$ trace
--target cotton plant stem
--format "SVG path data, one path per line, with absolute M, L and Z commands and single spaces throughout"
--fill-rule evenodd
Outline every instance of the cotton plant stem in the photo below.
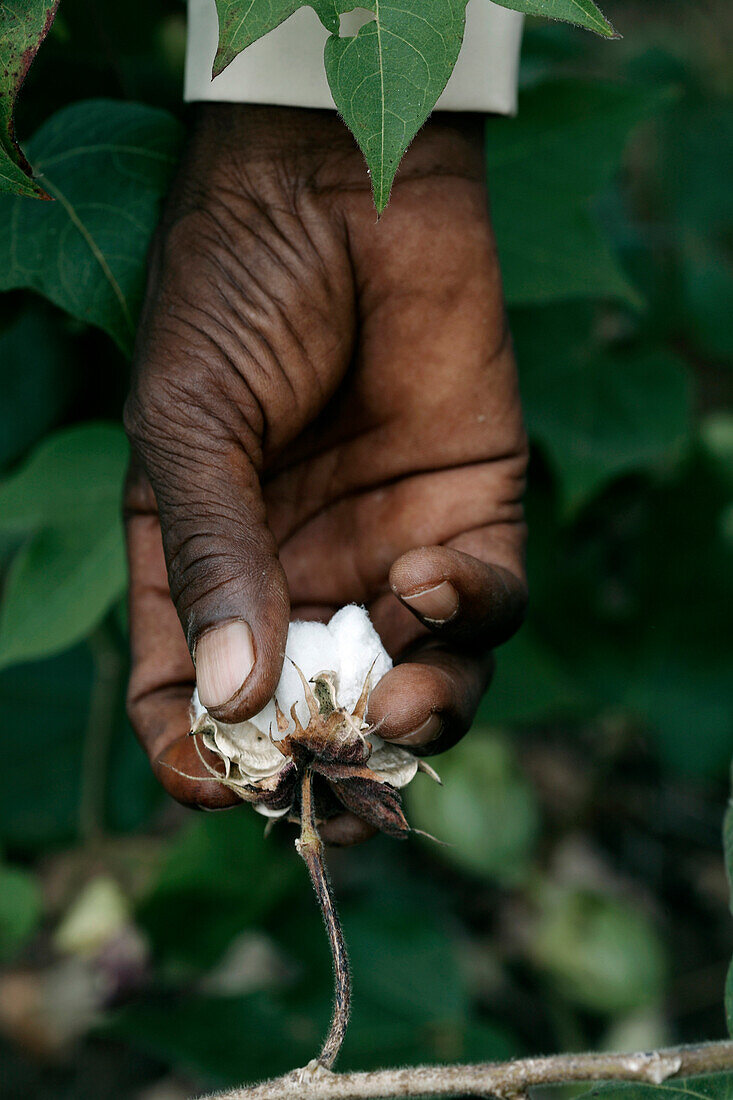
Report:
M 120 646 L 108 619 L 94 631 L 89 640 L 94 666 L 94 676 L 83 746 L 78 821 L 79 833 L 83 843 L 89 845 L 100 839 L 104 831 L 105 803 L 107 790 L 109 757 L 114 730 L 116 708 L 119 704 L 124 674 L 124 662 Z
M 726 1041 L 639 1053 L 565 1054 L 503 1062 L 467 1065 L 405 1067 L 364 1073 L 331 1073 L 322 1068 L 306 1068 L 255 1086 L 214 1094 L 208 1100 L 316 1100 L 386 1100 L 393 1097 L 497 1097 L 501 1100 L 515 1100 L 532 1087 L 583 1082 L 634 1081 L 657 1085 L 672 1078 L 682 1078 L 733 1070 L 733 1041 Z
M 320 1054 L 314 1064 L 325 1070 L 330 1070 L 336 1059 L 344 1039 L 349 1020 L 351 996 L 351 981 L 349 963 L 343 933 L 329 882 L 323 854 L 323 845 L 316 826 L 313 796 L 313 776 L 310 768 L 306 768 L 301 785 L 301 834 L 295 845 L 308 868 L 325 924 L 332 953 L 335 986 L 333 1015 L 329 1031 Z

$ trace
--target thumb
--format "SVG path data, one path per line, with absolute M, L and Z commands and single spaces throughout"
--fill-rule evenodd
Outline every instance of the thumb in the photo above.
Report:
M 127 505 L 128 514 L 139 513 L 147 497 L 148 510 L 158 509 L 170 590 L 194 663 L 200 700 L 213 716 L 225 722 L 238 722 L 258 712 L 274 694 L 281 672 L 289 620 L 289 601 L 287 583 L 267 521 L 258 472 L 241 441 L 233 437 L 214 417 L 207 426 L 202 409 L 196 409 L 195 429 L 191 432 L 191 417 L 178 407 L 172 415 L 141 415 L 135 398 L 128 401 L 125 419 L 133 450 Z

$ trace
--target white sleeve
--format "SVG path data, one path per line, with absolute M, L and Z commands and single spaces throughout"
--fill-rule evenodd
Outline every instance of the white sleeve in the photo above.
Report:
M 334 108 L 323 67 L 323 48 L 328 34 L 311 7 L 301 8 L 277 28 L 247 48 L 212 82 L 211 73 L 218 37 L 218 22 L 214 0 L 188 0 L 189 23 L 185 76 L 185 101 L 222 101 L 324 108 Z M 522 30 L 522 15 L 486 0 L 473 0 L 468 4 L 464 43 L 456 66 L 435 109 L 474 111 L 513 114 L 516 110 L 518 69 Z M 354 33 L 364 20 L 358 11 L 342 16 L 342 28 L 345 34 Z

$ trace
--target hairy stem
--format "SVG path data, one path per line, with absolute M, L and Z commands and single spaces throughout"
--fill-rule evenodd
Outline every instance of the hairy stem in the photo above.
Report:
M 658 1085 L 667 1080 L 733 1070 L 733 1041 L 726 1041 L 640 1053 L 567 1054 L 496 1063 L 465 1065 L 407 1067 L 363 1073 L 336 1074 L 309 1068 L 248 1088 L 241 1088 L 217 1094 L 208 1100 L 291 1100 L 295 1095 L 300 1100 L 386 1100 L 391 1097 L 446 1097 L 460 1095 L 471 1097 L 497 1097 L 501 1100 L 512 1100 L 533 1086 L 568 1084 L 573 1082 L 638 1081 Z
M 351 997 L 351 980 L 348 958 L 343 934 L 327 873 L 323 852 L 323 845 L 316 826 L 313 796 L 313 776 L 310 768 L 305 768 L 301 786 L 301 832 L 295 846 L 308 868 L 325 924 L 332 953 L 335 991 L 334 996 L 334 1009 L 330 1028 L 317 1062 L 319 1066 L 329 1069 L 333 1066 L 344 1039 L 349 1020 Z

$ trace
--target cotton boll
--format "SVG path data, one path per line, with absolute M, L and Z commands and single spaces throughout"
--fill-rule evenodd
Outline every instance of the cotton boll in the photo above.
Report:
M 193 735 L 200 735 L 204 747 L 219 758 L 215 767 L 201 754 L 201 761 L 208 772 L 270 819 L 298 815 L 298 789 L 314 772 L 322 789 L 328 785 L 337 802 L 350 807 L 353 803 L 353 786 L 349 797 L 346 783 L 360 784 L 364 818 L 389 835 L 405 836 L 410 832 L 396 791 L 411 782 L 419 768 L 427 770 L 407 749 L 383 741 L 365 727 L 362 708 L 354 709 L 367 682 L 371 688 L 393 665 L 364 608 L 352 605 L 341 609 L 329 623 L 299 622 L 290 624 L 282 673 L 275 695 L 288 728 L 279 731 L 274 700 L 251 719 L 229 726 L 208 716 L 195 691 L 191 707 Z M 297 734 L 289 717 L 291 707 L 299 718 Z M 281 739 L 288 733 L 293 734 L 286 743 Z M 362 768 L 368 762 L 370 773 Z
M 338 694 L 340 705 L 351 710 L 359 698 L 367 675 L 374 662 L 370 685 L 375 685 L 392 666 L 392 661 L 385 649 L 364 607 L 352 604 L 342 608 L 331 618 L 328 627 L 339 656 L 338 677 Z
M 306 680 L 310 680 L 319 673 L 330 670 L 336 673 L 338 703 L 350 711 L 357 702 L 372 664 L 371 685 L 375 685 L 393 664 L 372 624 L 365 608 L 352 604 L 340 609 L 328 623 L 298 621 L 290 624 L 286 646 L 286 656 L 275 696 L 288 722 L 288 731 L 278 732 L 274 699 L 246 723 L 226 728 L 236 742 L 238 728 L 253 725 L 261 732 L 277 740 L 293 729 L 289 713 L 294 702 L 300 722 L 307 726 L 310 716 L 302 682 L 294 664 L 301 670 Z M 193 722 L 205 713 L 195 690 L 192 701 Z
M 295 702 L 297 715 L 303 725 L 307 725 L 310 716 L 301 679 L 292 662 L 299 667 L 307 681 L 324 670 L 339 671 L 339 656 L 337 646 L 327 625 L 317 622 L 294 622 L 290 624 L 286 646 L 286 658 L 275 696 L 289 723 L 289 729 L 293 728 L 290 718 L 291 707 Z M 270 701 L 261 712 L 253 717 L 252 722 L 264 733 L 272 732 L 273 739 L 278 739 L 283 735 L 278 731 L 274 701 Z

